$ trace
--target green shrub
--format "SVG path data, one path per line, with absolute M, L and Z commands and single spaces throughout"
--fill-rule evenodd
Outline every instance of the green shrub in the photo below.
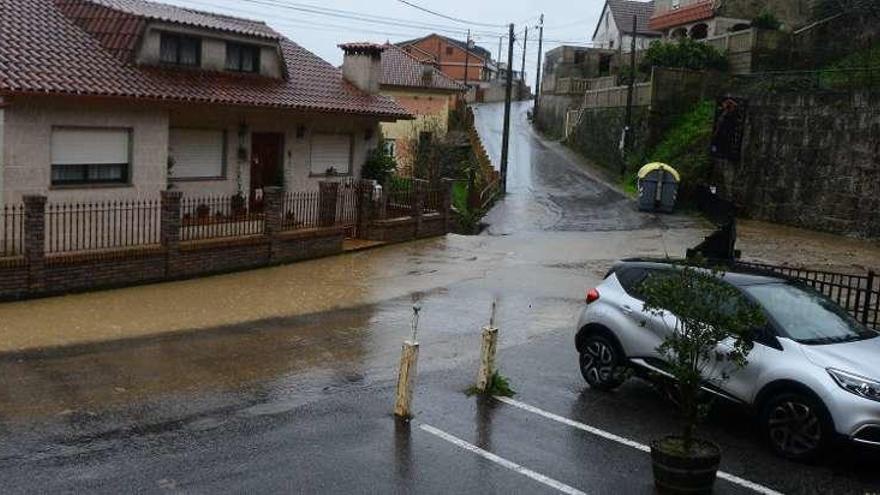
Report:
M 766 10 L 752 20 L 751 26 L 755 28 L 773 30 L 779 30 L 782 25 L 781 21 L 771 12 Z
M 707 44 L 686 38 L 676 41 L 653 43 L 646 52 L 639 69 L 648 73 L 652 67 L 680 68 L 694 70 L 727 70 L 727 61 L 726 56 L 713 47 Z
M 371 151 L 362 169 L 362 178 L 368 180 L 375 180 L 382 185 L 389 180 L 397 169 L 397 164 L 395 158 L 386 151 L 385 147 L 380 145 Z
M 712 101 L 705 100 L 699 103 L 689 112 L 680 117 L 676 123 L 664 136 L 661 142 L 649 155 L 651 161 L 657 161 L 669 164 L 679 171 L 683 181 L 698 183 L 708 180 L 711 169 L 711 159 L 709 154 L 714 118 L 715 106 Z

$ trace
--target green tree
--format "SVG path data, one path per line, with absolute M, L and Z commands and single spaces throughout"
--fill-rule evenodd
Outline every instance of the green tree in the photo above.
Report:
M 397 164 L 395 159 L 381 144 L 370 152 L 362 169 L 362 179 L 374 180 L 381 184 L 385 184 L 395 172 L 397 169 Z
M 694 70 L 727 70 L 727 59 L 722 53 L 710 45 L 686 38 L 677 41 L 661 42 L 652 43 L 646 52 L 640 66 L 640 70 L 647 73 L 654 67 L 679 68 Z
M 765 10 L 751 21 L 751 26 L 755 28 L 773 30 L 778 30 L 782 27 L 782 23 L 770 10 Z
M 656 272 L 642 283 L 641 288 L 645 300 L 644 310 L 666 324 L 668 332 L 658 350 L 668 365 L 668 371 L 676 381 L 677 399 L 682 413 L 682 454 L 693 453 L 695 427 L 708 411 L 707 397 L 702 392 L 702 385 L 707 382 L 719 383 L 728 379 L 729 374 L 747 365 L 747 356 L 753 346 L 754 331 L 766 324 L 763 313 L 734 287 L 724 281 L 723 272 L 693 266 L 680 266 L 670 271 Z M 719 343 L 729 340 L 731 345 L 722 355 L 719 350 Z

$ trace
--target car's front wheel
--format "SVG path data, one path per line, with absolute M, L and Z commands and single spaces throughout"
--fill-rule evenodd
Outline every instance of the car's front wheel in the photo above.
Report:
M 606 337 L 599 335 L 590 335 L 584 342 L 580 356 L 580 367 L 582 375 L 588 384 L 593 388 L 601 390 L 611 390 L 621 385 L 626 377 L 622 366 L 623 358 L 618 347 Z
M 821 454 L 829 442 L 833 428 L 827 412 L 822 403 L 808 394 L 794 392 L 781 394 L 769 400 L 763 409 L 762 420 L 765 433 L 772 449 L 779 455 L 793 460 L 804 461 L 813 460 Z

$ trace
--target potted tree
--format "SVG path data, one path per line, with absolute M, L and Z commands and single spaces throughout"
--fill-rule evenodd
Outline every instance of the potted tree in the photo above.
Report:
M 653 441 L 651 448 L 655 485 L 660 493 L 711 493 L 721 457 L 720 447 L 713 442 L 696 436 L 697 425 L 708 411 L 711 398 L 702 387 L 707 384 L 717 385 L 728 379 L 729 375 L 747 364 L 747 355 L 752 349 L 754 332 L 765 324 L 763 313 L 734 287 L 723 280 L 724 272 L 692 266 L 683 266 L 650 277 L 642 283 L 645 311 L 654 316 L 667 327 L 663 342 L 658 349 L 668 366 L 667 370 L 675 382 L 671 391 L 680 409 L 682 424 L 681 433 Z

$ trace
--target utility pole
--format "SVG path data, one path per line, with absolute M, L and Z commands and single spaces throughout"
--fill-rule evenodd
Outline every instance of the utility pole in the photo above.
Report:
M 533 110 L 533 119 L 537 119 L 537 114 L 539 103 L 541 84 L 542 45 L 543 37 L 543 29 L 544 15 L 541 13 L 538 27 L 539 31 L 538 44 L 538 52 L 536 72 L 535 93 L 535 100 Z
M 524 32 L 523 45 L 523 50 L 521 68 L 521 76 L 520 80 L 524 82 L 525 78 L 525 66 L 526 54 L 528 38 L 528 27 L 526 27 Z
M 633 19 L 631 35 L 631 50 L 630 59 L 631 57 L 629 83 L 627 95 L 627 101 L 625 121 L 625 126 L 623 132 L 621 164 L 621 176 L 625 175 L 626 171 L 626 154 L 630 148 L 631 140 L 632 112 L 636 74 L 635 70 L 636 60 L 636 44 L 637 22 L 637 16 L 633 15 Z
M 497 62 L 498 60 L 498 68 L 500 69 L 500 64 L 502 60 L 502 48 L 503 36 L 499 36 L 498 55 Z M 496 70 L 496 76 L 495 78 L 496 80 L 500 78 L 500 70 L 498 70 L 497 72 Z
M 506 85 L 506 90 L 504 114 L 501 159 L 501 168 L 502 194 L 506 194 L 507 188 L 507 179 L 510 133 L 512 86 L 513 79 L 512 74 L 512 61 L 514 45 L 514 23 L 509 24 L 508 57 L 508 67 Z
M 466 98 L 469 91 L 468 84 L 469 54 L 470 56 L 470 28 L 467 32 L 467 37 L 465 45 L 466 53 L 465 59 L 464 78 L 464 85 L 466 89 Z

